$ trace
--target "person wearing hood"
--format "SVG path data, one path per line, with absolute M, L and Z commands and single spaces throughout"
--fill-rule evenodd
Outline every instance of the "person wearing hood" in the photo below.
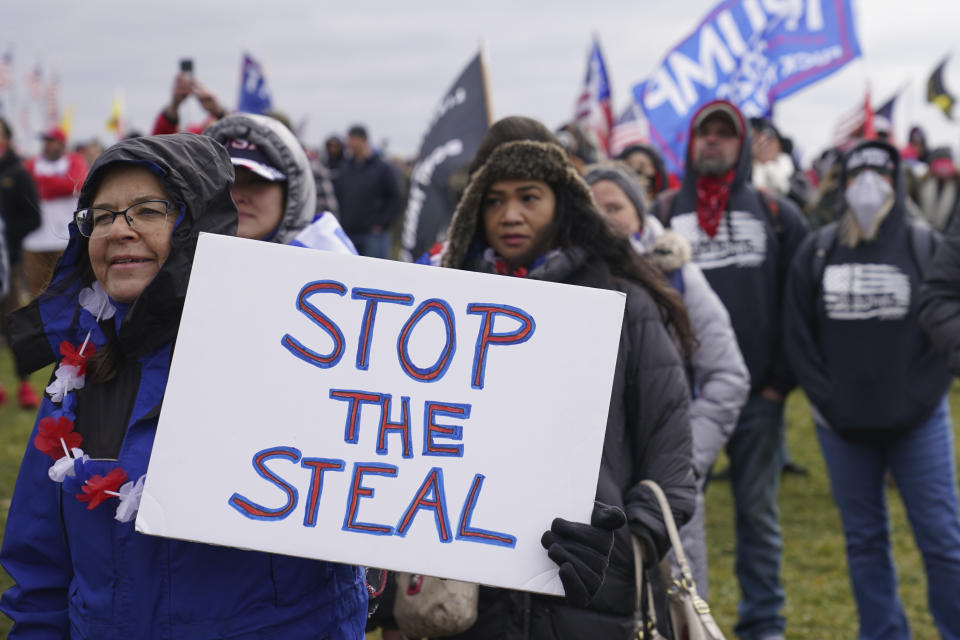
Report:
M 917 291 L 921 285 L 923 266 L 936 247 L 936 235 L 907 221 L 899 153 L 886 142 L 862 142 L 844 156 L 841 178 L 844 189 L 844 211 L 840 219 L 808 238 L 800 248 L 791 269 L 785 300 L 785 338 L 788 354 L 800 384 L 808 396 L 846 540 L 847 561 L 860 622 L 860 638 L 910 638 L 910 632 L 900 599 L 890 544 L 884 480 L 888 470 L 895 480 L 925 564 L 930 611 L 942 638 L 960 638 L 960 612 L 955 595 L 960 591 L 960 526 L 951 419 L 946 394 L 952 377 L 917 321 Z
M 514 116 L 496 122 L 488 131 L 471 164 L 469 182 L 453 216 L 447 242 L 431 255 L 431 262 L 444 267 L 622 291 L 627 297 L 608 417 L 593 518 L 589 526 L 556 519 L 541 542 L 558 566 L 566 597 L 562 599 L 481 586 L 477 622 L 457 638 L 627 638 L 633 628 L 636 590 L 631 534 L 642 543 L 645 568 L 654 567 L 670 547 L 665 527 L 653 494 L 639 483 L 646 477 L 655 480 L 665 491 L 678 526 L 684 524 L 693 512 L 696 490 L 691 461 L 689 419 L 689 392 L 681 360 L 664 320 L 673 327 L 685 348 L 693 343 L 689 325 L 678 297 L 654 268 L 633 252 L 627 239 L 614 234 L 596 209 L 590 191 L 553 135 L 544 125 L 532 119 Z
M 664 229 L 658 220 L 647 214 L 643 186 L 628 167 L 610 163 L 592 168 L 585 176 L 585 181 L 591 186 L 597 206 L 614 229 L 629 238 L 635 250 L 659 268 L 682 297 L 698 344 L 691 354 L 688 370 L 693 397 L 690 413 L 693 454 L 693 468 L 698 486 L 696 509 L 692 518 L 680 531 L 684 551 L 690 563 L 699 595 L 708 600 L 704 489 L 708 474 L 718 454 L 732 434 L 741 408 L 746 401 L 750 389 L 749 375 L 738 346 L 727 311 L 708 283 L 699 267 L 691 261 L 690 244 L 676 232 Z
M 33 371 L 59 360 L 21 464 L 0 553 L 0 562 L 15 583 L 0 596 L 0 610 L 14 621 L 9 638 L 95 638 L 99 640 L 207 638 L 360 638 L 367 612 L 367 594 L 360 568 L 143 535 L 134 528 L 199 233 L 235 234 L 238 214 L 230 195 L 234 171 L 225 149 L 208 137 L 186 134 L 126 139 L 107 150 L 96 162 L 82 186 L 67 247 L 57 263 L 51 283 L 36 300 L 10 317 L 13 350 Z
M 786 621 L 780 612 L 786 598 L 780 578 L 782 547 L 776 494 L 783 463 L 782 455 L 784 399 L 795 384 L 783 350 L 781 300 L 789 264 L 807 229 L 799 210 L 788 200 L 758 191 L 751 183 L 751 134 L 740 111 L 728 101 L 714 101 L 703 106 L 692 118 L 684 179 L 678 192 L 663 192 L 654 205 L 654 214 L 691 243 L 693 258 L 727 309 L 751 378 L 751 393 L 726 448 L 736 514 L 736 571 L 742 594 L 735 631 L 744 640 L 782 639 Z
M 314 176 L 307 155 L 293 133 L 278 120 L 264 115 L 237 113 L 221 118 L 203 132 L 225 146 L 236 171 L 232 194 L 239 212 L 238 237 L 253 239 L 351 254 L 358 253 L 334 214 L 327 211 L 316 212 L 316 189 Z
M 670 187 L 670 178 L 660 153 L 653 145 L 637 143 L 627 146 L 618 154 L 617 159 L 623 162 L 633 170 L 645 183 L 645 189 L 648 201 L 652 201 L 657 195 Z

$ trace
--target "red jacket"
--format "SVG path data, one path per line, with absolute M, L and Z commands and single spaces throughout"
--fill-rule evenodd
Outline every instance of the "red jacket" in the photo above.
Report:
M 45 200 L 71 196 L 78 191 L 87 175 L 88 167 L 83 157 L 76 153 L 67 153 L 66 157 L 69 164 L 65 174 L 38 176 L 35 171 L 35 157 L 28 160 L 26 164 L 27 169 L 35 181 L 39 198 Z

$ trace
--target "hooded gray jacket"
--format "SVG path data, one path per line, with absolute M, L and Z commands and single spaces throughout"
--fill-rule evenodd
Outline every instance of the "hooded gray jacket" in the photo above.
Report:
M 680 269 L 683 285 L 682 295 L 698 344 L 691 357 L 691 368 L 694 399 L 691 405 L 690 418 L 693 443 L 693 465 L 697 478 L 703 478 L 734 430 L 741 409 L 749 395 L 750 385 L 749 373 L 737 343 L 728 312 L 705 278 L 701 269 L 691 261 L 691 249 L 687 240 L 674 231 L 664 230 L 660 222 L 649 215 L 645 217 L 643 238 L 649 236 L 649 247 L 644 253 L 666 276 Z
M 243 139 L 256 145 L 267 157 L 269 161 L 286 175 L 286 205 L 280 224 L 269 241 L 281 244 L 290 244 L 340 252 L 357 254 L 333 213 L 323 212 L 316 216 L 317 195 L 314 176 L 308 159 L 300 143 L 291 131 L 275 118 L 253 114 L 237 113 L 226 117 L 210 125 L 204 133 L 222 144 L 234 139 Z

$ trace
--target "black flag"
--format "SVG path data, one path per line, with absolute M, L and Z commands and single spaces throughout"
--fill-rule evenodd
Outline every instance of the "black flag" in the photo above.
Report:
M 953 119 L 951 111 L 955 100 L 954 96 L 949 93 L 946 88 L 943 81 L 943 71 L 947 61 L 945 58 L 936 68 L 928 80 L 927 87 L 927 101 L 933 103 L 942 110 L 949 119 Z
M 489 125 L 489 110 L 482 56 L 479 52 L 449 89 L 435 110 L 412 172 L 401 240 L 401 258 L 408 262 L 416 259 L 445 236 L 455 205 L 449 182 L 450 177 L 458 169 L 464 167 L 471 161 Z

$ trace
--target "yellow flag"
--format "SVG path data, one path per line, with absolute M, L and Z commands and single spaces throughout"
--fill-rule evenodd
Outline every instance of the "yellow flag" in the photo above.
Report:
M 112 103 L 110 116 L 106 124 L 106 129 L 121 138 L 124 134 L 124 102 L 122 92 L 116 92 Z
M 59 126 L 69 140 L 71 133 L 75 108 L 72 104 L 67 106 L 66 110 L 60 120 Z

